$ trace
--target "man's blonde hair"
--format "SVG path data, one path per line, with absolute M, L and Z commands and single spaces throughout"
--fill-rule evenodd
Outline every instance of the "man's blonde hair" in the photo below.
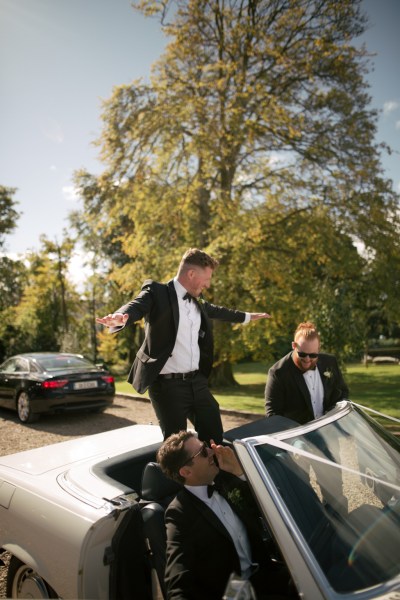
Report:
M 214 270 L 218 266 L 219 262 L 218 260 L 212 257 L 205 252 L 197 248 L 189 248 L 185 253 L 182 258 L 179 266 L 178 273 L 180 273 L 189 269 L 194 266 L 196 266 L 204 269 L 204 268 L 208 267 Z
M 314 323 L 310 322 L 301 322 L 297 327 L 294 334 L 294 342 L 301 336 L 308 340 L 318 339 L 320 343 L 320 335 Z

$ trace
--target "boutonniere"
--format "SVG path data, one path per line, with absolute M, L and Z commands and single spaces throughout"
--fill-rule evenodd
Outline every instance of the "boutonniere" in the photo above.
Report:
M 329 369 L 327 369 L 323 374 L 327 379 L 331 379 L 333 376 L 333 374 L 331 370 Z
M 201 295 L 196 298 L 197 302 L 201 305 L 204 305 L 205 304 L 205 300 L 203 296 Z
M 234 488 L 228 492 L 227 497 L 227 498 L 231 504 L 239 509 L 240 509 L 244 510 L 245 506 L 244 498 L 240 489 L 236 488 Z

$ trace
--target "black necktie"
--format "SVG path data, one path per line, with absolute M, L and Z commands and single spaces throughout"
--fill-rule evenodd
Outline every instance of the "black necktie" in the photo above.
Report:
M 190 302 L 192 301 L 193 297 L 187 292 L 183 297 L 184 300 L 188 300 Z

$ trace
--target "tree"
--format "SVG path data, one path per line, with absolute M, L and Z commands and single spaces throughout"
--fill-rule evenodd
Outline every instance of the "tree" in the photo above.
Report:
M 14 229 L 19 215 L 15 209 L 15 202 L 12 196 L 16 193 L 16 188 L 11 188 L 0 185 L 0 250 L 4 245 L 4 237 Z
M 58 284 L 58 295 L 60 304 L 62 329 L 64 334 L 69 334 L 69 320 L 66 296 L 66 275 L 68 266 L 68 262 L 71 257 L 72 250 L 74 245 L 72 240 L 66 237 L 65 237 L 61 246 L 57 241 L 53 242 L 42 235 L 41 240 L 43 247 L 43 251 L 52 262 L 55 267 L 56 273 L 56 280 Z
M 361 241 L 369 252 L 377 252 L 386 236 L 395 244 L 397 197 L 383 178 L 379 153 L 385 149 L 374 142 L 377 113 L 369 108 L 368 88 L 364 77 L 367 67 L 367 51 L 351 43 L 367 25 L 358 0 L 215 0 L 179 0 L 172 2 L 143 0 L 135 5 L 146 14 L 161 14 L 163 29 L 172 41 L 155 67 L 150 85 L 138 81 L 116 88 L 104 107 L 100 152 L 106 167 L 101 177 L 78 176 L 85 202 L 85 213 L 119 252 L 119 264 L 113 263 L 111 275 L 122 291 L 131 292 L 145 276 L 169 277 L 184 248 L 196 244 L 221 257 L 221 267 L 213 289 L 216 299 L 251 310 L 264 308 L 275 315 L 276 322 L 259 327 L 255 344 L 248 339 L 255 329 L 216 331 L 216 362 L 221 365 L 245 356 L 247 352 L 267 356 L 266 341 L 279 339 L 280 333 L 310 301 L 312 288 L 323 291 L 324 302 L 333 298 L 340 276 L 349 281 L 354 274 L 354 241 Z M 338 246 L 343 256 L 353 256 L 348 270 L 344 262 L 335 274 L 333 253 Z M 312 270 L 304 269 L 302 259 L 313 256 Z M 324 242 L 327 227 L 333 248 Z M 316 313 L 324 306 L 322 301 L 313 305 Z M 345 294 L 349 305 L 353 286 Z M 171 7 L 172 21 L 165 20 Z
M 14 304 L 10 303 L 3 309 L 0 334 L 5 332 L 7 336 L 7 355 L 27 351 L 79 351 L 78 341 L 75 334 L 77 321 L 81 318 L 79 298 L 68 279 L 66 273 L 67 261 L 71 247 L 69 239 L 60 244 L 48 241 L 43 235 L 41 240 L 43 248 L 39 253 L 31 252 L 25 258 L 28 265 L 24 273 L 24 284 L 19 295 Z

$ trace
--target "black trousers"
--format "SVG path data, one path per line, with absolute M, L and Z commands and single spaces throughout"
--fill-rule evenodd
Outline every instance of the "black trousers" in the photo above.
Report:
M 149 387 L 149 396 L 165 439 L 174 433 L 187 429 L 187 420 L 191 420 L 200 440 L 208 442 L 212 439 L 217 443 L 222 443 L 223 430 L 219 407 L 218 403 L 209 390 L 207 377 L 198 372 L 192 379 L 165 379 L 161 376 Z

